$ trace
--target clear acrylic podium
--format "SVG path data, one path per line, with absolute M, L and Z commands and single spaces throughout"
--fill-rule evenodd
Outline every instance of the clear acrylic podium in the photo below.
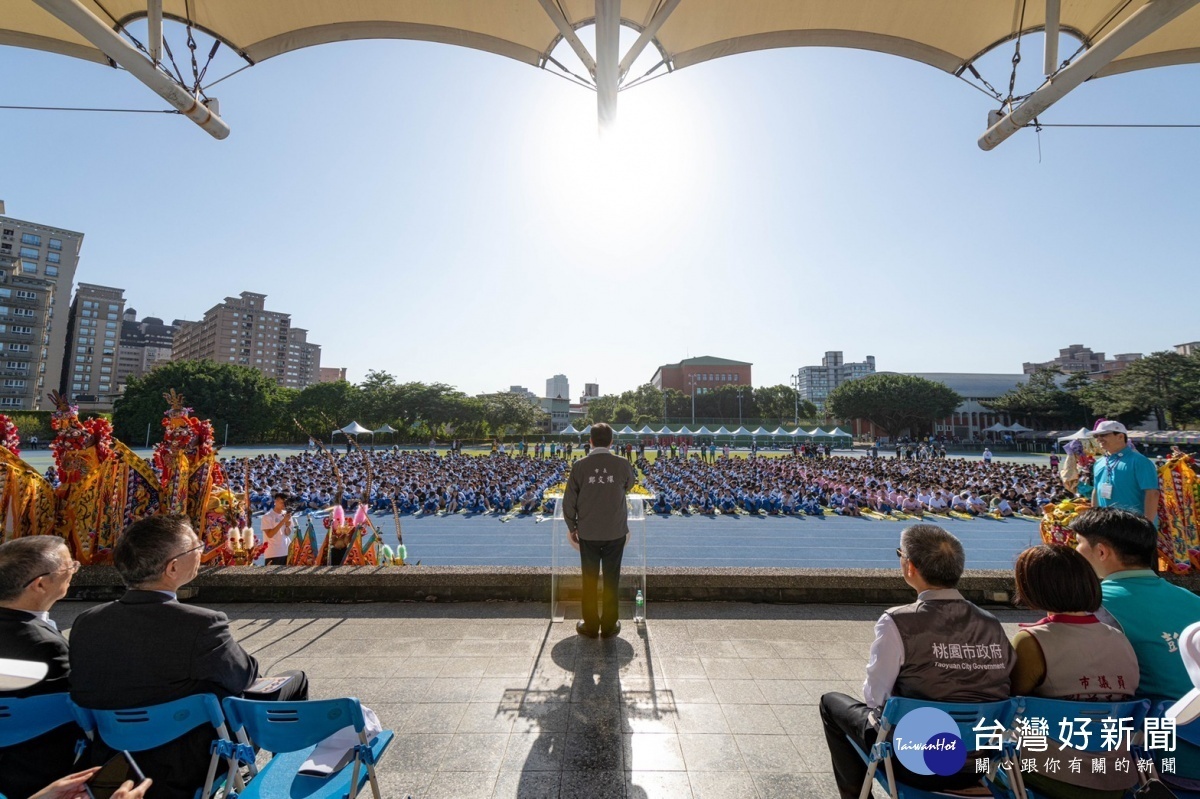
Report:
M 648 601 L 646 586 L 646 506 L 654 501 L 654 496 L 642 494 L 627 494 L 626 499 L 630 536 L 624 550 L 619 588 L 619 619 L 632 620 L 637 614 L 645 618 Z M 550 614 L 552 622 L 561 622 L 568 617 L 581 619 L 581 591 L 582 581 L 579 553 L 570 542 L 563 514 L 562 495 L 548 497 L 556 500 L 551 533 L 551 579 Z M 636 607 L 636 597 L 639 590 L 642 594 L 644 605 L 640 612 Z

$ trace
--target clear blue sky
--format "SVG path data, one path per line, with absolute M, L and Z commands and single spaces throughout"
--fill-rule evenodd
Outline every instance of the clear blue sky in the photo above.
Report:
M 179 116 L 0 112 L 0 193 L 10 215 L 86 233 L 77 281 L 119 286 L 141 314 L 194 319 L 226 296 L 257 290 L 323 346 L 322 364 L 348 367 L 352 381 L 377 367 L 405 380 L 444 381 L 473 394 L 521 383 L 540 393 L 548 376 L 565 372 L 576 396 L 586 380 L 614 393 L 647 382 L 658 365 L 701 354 L 753 361 L 755 384 L 787 383 L 791 373 L 835 348 L 854 361 L 871 354 L 883 370 L 1019 372 L 1022 361 L 1049 359 L 1070 342 L 1111 353 L 1161 350 L 1198 337 L 1194 239 L 1200 131 L 1046 130 L 1041 140 L 1027 130 L 989 154 L 976 147 L 992 101 L 945 73 L 894 57 L 849 50 L 792 49 L 740 55 L 692 67 L 622 94 L 617 136 L 597 145 L 594 94 L 531 67 L 485 53 L 415 41 L 328 44 L 267 60 L 214 89 L 233 134 L 219 143 Z M 159 99 L 124 73 L 61 56 L 0 47 L 0 103 L 161 108 Z M 1194 122 L 1200 68 L 1187 65 L 1088 82 L 1044 117 L 1043 122 Z M 991 83 L 1007 86 L 1009 50 L 983 64 Z M 1035 83 L 1041 42 L 1030 38 L 1021 88 Z M 237 65 L 224 58 L 209 77 Z

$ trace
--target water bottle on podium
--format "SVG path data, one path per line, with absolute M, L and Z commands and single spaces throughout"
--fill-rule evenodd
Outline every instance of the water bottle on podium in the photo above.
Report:
M 640 624 L 644 623 L 644 608 L 645 602 L 643 592 L 639 589 L 637 592 L 635 600 L 634 621 L 635 624 Z

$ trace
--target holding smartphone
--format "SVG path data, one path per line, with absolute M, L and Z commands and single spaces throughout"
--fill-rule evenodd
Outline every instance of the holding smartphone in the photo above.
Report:
M 88 781 L 85 785 L 90 799 L 110 799 L 119 788 L 127 781 L 132 781 L 135 786 L 141 783 L 146 778 L 128 751 L 121 751 L 116 754 L 103 765 Z

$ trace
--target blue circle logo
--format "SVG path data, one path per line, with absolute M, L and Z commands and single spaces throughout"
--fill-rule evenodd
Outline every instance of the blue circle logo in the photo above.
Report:
M 959 734 L 959 726 L 950 715 L 939 709 L 926 707 L 914 710 L 904 715 L 896 725 L 892 738 L 893 750 L 902 765 L 913 773 L 929 776 L 933 775 L 950 776 L 959 772 L 965 764 L 967 757 L 967 748 Z

